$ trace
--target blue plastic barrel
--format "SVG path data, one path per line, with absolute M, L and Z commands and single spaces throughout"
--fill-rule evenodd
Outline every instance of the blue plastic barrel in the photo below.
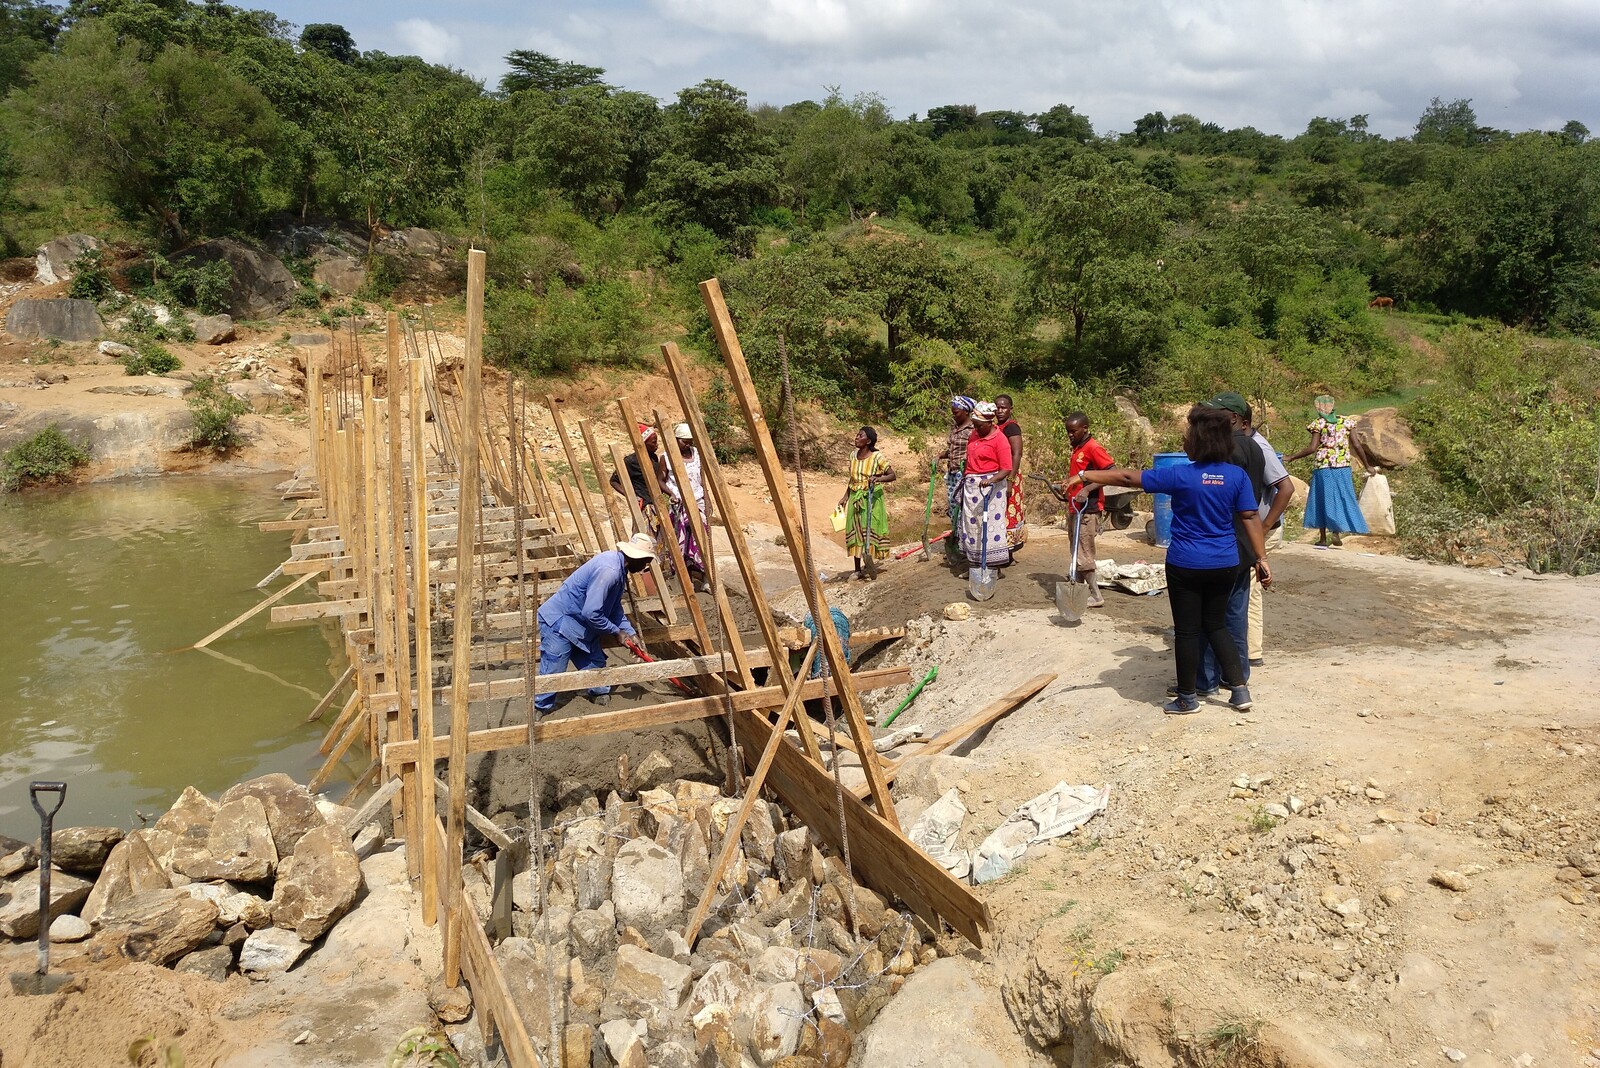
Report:
M 1154 545 L 1163 548 L 1169 547 L 1171 540 L 1172 511 L 1170 494 L 1153 494 L 1154 506 Z M 1159 468 L 1175 464 L 1189 462 L 1185 452 L 1157 453 L 1153 459 L 1153 468 Z

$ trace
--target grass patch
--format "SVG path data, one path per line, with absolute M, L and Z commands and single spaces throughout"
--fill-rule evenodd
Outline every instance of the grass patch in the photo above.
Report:
M 1258 1019 L 1227 1018 L 1221 1021 L 1203 1036 L 1210 1050 L 1211 1058 L 1209 1063 L 1216 1068 L 1230 1068 L 1244 1063 L 1246 1057 L 1258 1049 L 1260 1031 L 1265 1027 L 1265 1021 Z
M 0 487 L 10 493 L 28 486 L 70 482 L 76 469 L 88 463 L 90 456 L 88 450 L 74 442 L 54 423 L 0 455 Z
M 215 378 L 208 376 L 198 380 L 185 399 L 193 414 L 194 422 L 190 443 L 190 449 L 207 449 L 219 454 L 229 452 L 240 444 L 237 422 L 238 417 L 248 412 L 249 408 L 243 401 L 226 392 Z
M 1279 818 L 1266 812 L 1263 806 L 1257 804 L 1245 821 L 1248 828 L 1257 834 L 1269 832 L 1274 829 L 1280 822 Z

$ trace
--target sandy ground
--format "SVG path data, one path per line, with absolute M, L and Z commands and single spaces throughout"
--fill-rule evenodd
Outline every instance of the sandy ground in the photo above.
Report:
M 1443 1063 L 1441 1049 L 1461 1050 L 1468 1065 L 1577 1064 L 1600 1042 L 1596 883 L 1568 861 L 1593 866 L 1600 839 L 1594 760 L 1600 748 L 1590 691 L 1600 671 L 1600 581 L 1465 570 L 1388 557 L 1291 545 L 1273 554 L 1279 588 L 1267 596 L 1268 662 L 1251 679 L 1256 708 L 1241 715 L 1216 702 L 1194 717 L 1165 717 L 1158 708 L 1172 675 L 1166 598 L 1108 593 L 1108 606 L 1073 629 L 1059 625 L 1047 592 L 1066 565 L 1065 535 L 1041 530 L 1000 584 L 998 597 L 890 653 L 942 671 L 906 717 L 935 733 L 1030 675 L 1050 670 L 1058 681 L 971 746 L 965 835 L 973 846 L 1016 805 L 1058 781 L 1112 784 L 1109 813 L 981 892 L 995 913 L 998 938 L 982 958 L 1001 981 L 1015 980 L 1043 955 L 1119 953 L 1173 1033 L 1203 1033 L 1231 1022 L 1269 1021 L 1302 1037 L 1338 1064 Z M 876 584 L 852 583 L 841 598 L 866 625 L 913 619 L 963 597 L 965 582 L 936 563 L 892 567 Z M 1131 536 L 1103 537 L 1101 554 L 1123 561 L 1157 555 Z M 1295 795 L 1312 807 L 1289 820 L 1262 819 L 1262 806 Z M 1338 903 L 1359 899 L 1358 923 L 1336 915 L 1320 902 L 1327 886 Z M 1436 869 L 1464 873 L 1464 893 L 1429 882 Z M 1239 775 L 1261 786 L 1248 798 L 1229 797 Z

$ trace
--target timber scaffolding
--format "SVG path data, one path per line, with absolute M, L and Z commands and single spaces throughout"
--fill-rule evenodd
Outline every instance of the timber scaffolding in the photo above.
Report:
M 509 858 L 530 858 L 538 900 L 543 901 L 548 876 L 538 798 L 531 799 L 529 839 L 516 839 L 467 805 L 468 756 L 518 747 L 528 752 L 530 777 L 539 780 L 539 743 L 725 716 L 731 737 L 729 790 L 746 794 L 684 936 L 691 947 L 718 891 L 755 798 L 766 788 L 851 866 L 857 879 L 939 928 L 940 920 L 977 945 L 991 924 L 987 906 L 903 835 L 887 788 L 894 771 L 878 760 L 858 691 L 909 683 L 905 667 L 853 672 L 833 627 L 783 628 L 773 618 L 726 479 L 710 447 L 700 449 L 707 495 L 723 525 L 760 634 L 740 635 L 706 527 L 694 507 L 686 510 L 708 570 L 710 615 L 685 581 L 686 566 L 670 530 L 662 540 L 672 560 L 629 578 L 626 609 L 656 661 L 536 676 L 538 601 L 578 565 L 646 523 L 634 496 L 607 490 L 611 473 L 629 485 L 625 456 L 638 456 L 659 516 L 669 510 L 628 400 L 615 402 L 632 444 L 602 453 L 588 420 L 576 420 L 582 455 L 553 396 L 546 404 L 567 472 L 547 467 L 526 426 L 527 398 L 508 385 L 506 433 L 496 433 L 486 416 L 481 359 L 485 254 L 469 255 L 465 350 L 447 360 L 429 323 L 420 330 L 389 313 L 383 362 L 366 360 L 354 331 L 307 365 L 312 471 L 287 493 L 296 510 L 262 529 L 294 532 L 295 543 L 281 571 L 302 584 L 317 576 L 321 601 L 272 608 L 274 624 L 337 619 L 351 666 L 311 714 L 314 720 L 333 707 L 345 683 L 355 684 L 321 746 L 328 759 L 309 785 L 319 790 L 359 742 L 370 755 L 347 800 L 376 785 L 357 818 L 364 821 L 388 806 L 429 926 L 443 920 L 444 980 L 469 985 L 486 1038 L 494 1031 L 515 1068 L 543 1064 L 491 950 L 491 934 L 467 900 L 462 875 L 467 822 Z M 800 517 L 717 280 L 699 287 L 813 620 L 831 619 Z M 627 708 L 534 721 L 532 695 L 675 679 L 690 696 Z M 950 747 L 1039 692 L 1055 676 L 1040 676 L 933 740 L 933 750 Z M 696 442 L 709 445 L 706 423 L 680 352 L 663 344 L 665 369 Z M 470 702 L 507 699 L 525 711 L 521 724 L 470 730 Z M 817 737 L 859 754 L 865 783 L 843 789 L 823 757 Z M 653 412 L 660 445 L 680 486 L 689 485 L 670 421 Z M 515 611 L 489 612 L 491 587 L 503 602 L 506 579 L 516 592 Z M 814 724 L 799 702 L 826 696 L 827 726 Z M 561 1037 L 550 1035 L 550 1062 L 560 1061 Z M 601 504 L 582 475 L 585 458 Z M 802 650 L 804 662 L 792 672 L 789 654 Z

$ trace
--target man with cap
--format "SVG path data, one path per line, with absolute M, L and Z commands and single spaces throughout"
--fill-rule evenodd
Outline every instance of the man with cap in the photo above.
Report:
M 640 532 L 608 551 L 599 553 L 575 570 L 537 611 L 540 647 L 539 676 L 565 671 L 569 664 L 583 671 L 603 667 L 607 659 L 600 643 L 608 636 L 630 639 L 637 633 L 622 611 L 622 600 L 628 574 L 645 571 L 655 556 L 653 538 Z M 554 711 L 557 694 L 538 693 L 533 703 L 540 714 Z M 587 692 L 597 705 L 609 703 L 610 686 L 593 687 Z
M 1231 462 L 1245 471 L 1249 478 L 1254 499 L 1261 502 L 1267 484 L 1265 464 L 1261 449 L 1250 436 L 1247 429 L 1251 415 L 1248 403 L 1237 392 L 1224 392 L 1209 400 L 1201 402 L 1202 407 L 1226 411 L 1230 414 L 1234 429 L 1233 453 Z M 1249 596 L 1257 558 L 1240 519 L 1235 515 L 1234 523 L 1240 563 L 1229 597 L 1227 609 L 1227 627 L 1238 648 L 1239 657 L 1246 682 L 1249 676 L 1248 651 L 1248 614 Z M 1208 646 L 1203 653 L 1198 679 L 1199 692 L 1205 694 L 1219 690 L 1222 682 L 1218 665 Z
M 1253 427 L 1253 411 L 1243 397 L 1235 393 L 1223 393 L 1213 401 L 1226 408 L 1235 416 L 1236 427 L 1253 441 L 1261 451 L 1264 465 L 1264 494 L 1259 501 L 1267 551 L 1282 544 L 1282 516 L 1295 494 L 1295 488 L 1283 462 L 1267 438 Z M 1248 596 L 1247 627 L 1248 653 L 1245 666 L 1259 666 L 1264 660 L 1264 624 L 1262 589 L 1252 570 L 1252 580 Z

